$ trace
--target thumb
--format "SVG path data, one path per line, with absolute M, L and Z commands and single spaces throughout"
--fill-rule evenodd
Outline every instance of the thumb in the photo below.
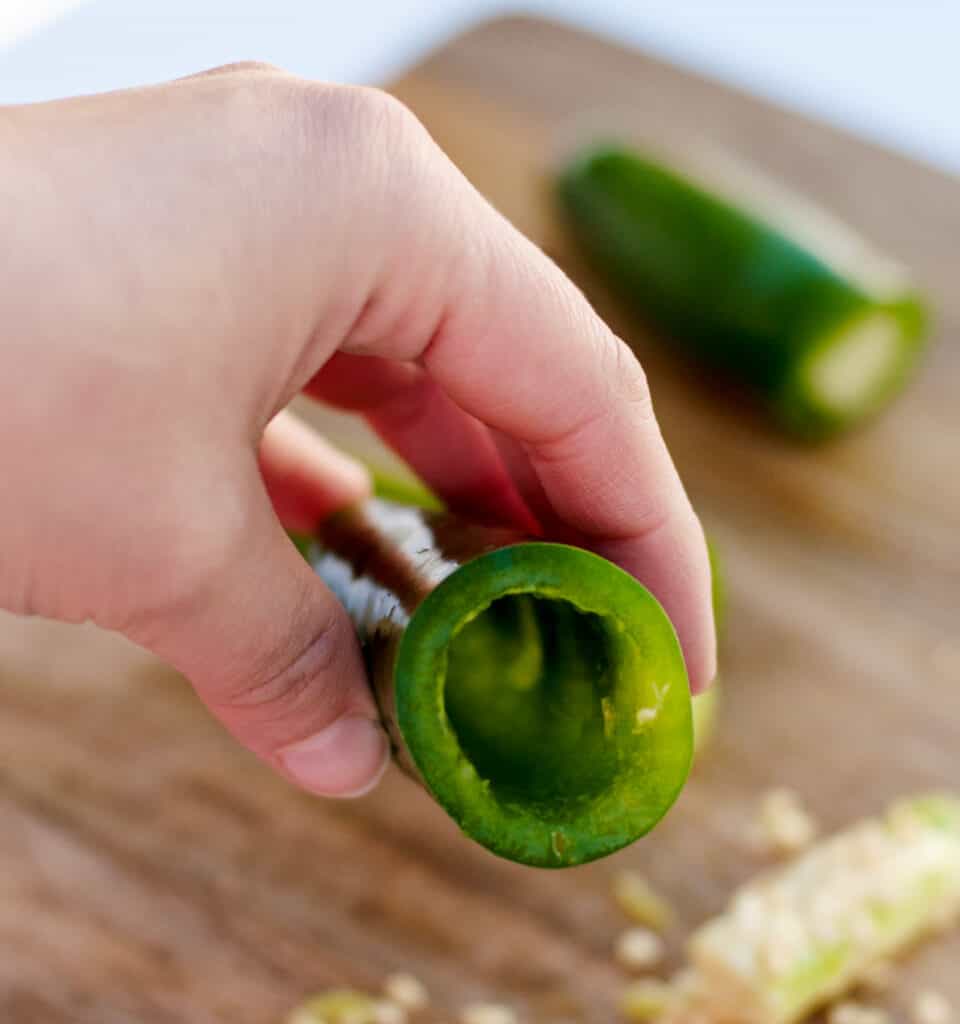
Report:
M 174 582 L 174 590 L 184 596 L 153 617 L 135 638 L 186 674 L 209 709 L 239 741 L 298 785 L 319 795 L 344 797 L 364 794 L 377 783 L 389 760 L 389 742 L 379 723 L 353 626 L 339 602 L 304 561 L 281 528 L 254 463 L 226 515 L 216 514 L 219 521 L 197 531 L 214 539 L 199 542 L 199 556 L 190 556 L 189 580 Z M 238 523 L 224 528 L 234 517 Z

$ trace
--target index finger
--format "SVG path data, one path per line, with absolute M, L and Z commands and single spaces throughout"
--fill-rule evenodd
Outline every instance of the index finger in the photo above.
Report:
M 661 601 L 679 633 L 694 691 L 706 688 L 715 673 L 715 642 L 710 592 L 710 570 L 703 533 L 660 433 L 643 372 L 631 350 L 606 327 L 580 292 L 548 258 L 477 196 L 477 201 L 456 203 L 459 218 L 436 202 L 429 237 L 434 265 L 447 267 L 432 329 L 364 339 L 362 329 L 344 348 L 393 358 L 418 359 L 443 389 L 466 412 L 515 440 L 526 454 L 557 520 L 584 545 L 610 558 L 641 580 Z M 400 267 L 390 286 L 416 288 Z M 405 261 L 413 274 L 419 261 Z
M 694 691 L 707 687 L 715 673 L 715 642 L 710 593 L 710 568 L 702 531 L 662 437 L 643 370 L 631 350 L 605 326 L 573 284 L 529 242 L 513 230 L 504 230 L 504 252 L 487 267 L 487 293 L 467 292 L 425 354 L 423 363 L 454 400 L 474 415 L 513 438 L 525 452 L 554 514 L 585 544 L 621 565 L 642 581 L 661 601 L 680 635 Z

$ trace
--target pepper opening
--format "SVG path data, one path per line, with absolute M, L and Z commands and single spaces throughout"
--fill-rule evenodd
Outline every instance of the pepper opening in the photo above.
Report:
M 620 679 L 635 666 L 636 650 L 616 621 L 581 609 L 565 600 L 515 592 L 497 599 L 457 629 L 448 646 L 444 697 L 446 713 L 465 757 L 502 798 L 541 803 L 566 802 L 595 795 L 612 783 L 618 771 L 618 746 L 614 741 Z
M 807 368 L 808 385 L 813 399 L 834 413 L 842 415 L 858 412 L 882 394 L 886 385 L 897 378 L 903 351 L 900 327 L 894 318 L 886 314 L 876 314 L 861 320 L 818 349 L 811 359 Z

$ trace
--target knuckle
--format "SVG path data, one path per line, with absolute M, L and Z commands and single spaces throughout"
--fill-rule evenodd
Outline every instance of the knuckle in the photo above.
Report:
M 241 154 L 246 158 L 270 156 L 275 160 L 278 153 L 296 152 L 297 98 L 310 83 L 278 67 L 260 61 L 245 61 L 223 65 L 191 76 L 183 80 L 208 97 L 217 118 L 224 145 L 235 148 L 238 158 Z
M 652 398 L 646 373 L 636 355 L 622 339 L 614 336 L 605 347 L 607 372 L 614 398 L 618 399 L 627 404 L 634 415 L 638 414 L 645 419 L 653 419 Z
M 355 153 L 358 145 L 394 159 L 398 146 L 418 131 L 424 131 L 413 112 L 400 101 L 383 90 L 371 87 L 333 85 L 296 78 L 296 93 L 302 116 L 302 129 L 307 139 L 325 147 L 328 160 L 331 141 L 339 148 Z
M 629 508 L 624 510 L 624 519 L 630 522 L 630 534 L 639 537 L 649 537 L 662 532 L 669 526 L 672 520 L 672 515 L 670 505 L 660 494 L 649 494 L 644 502 L 631 502 Z
M 212 69 L 209 73 L 218 74 L 259 73 L 282 74 L 287 74 L 283 69 L 269 62 L 257 60 L 244 60 L 225 64 Z
M 424 130 L 414 113 L 403 102 L 384 90 L 373 87 L 352 87 L 345 90 L 351 115 L 364 128 L 374 133 L 374 137 L 382 138 L 386 141 L 393 141 Z
M 622 340 L 605 332 L 593 335 L 596 343 L 596 357 L 603 383 L 599 390 L 591 384 L 589 403 L 582 403 L 581 413 L 539 444 L 540 456 L 551 461 L 582 457 L 584 445 L 591 443 L 589 436 L 599 429 L 624 427 L 625 415 L 632 422 L 655 422 L 651 397 L 645 373 L 632 351 Z
M 399 100 L 383 90 L 370 87 L 340 86 L 331 87 L 309 82 L 305 91 L 306 135 L 309 145 L 323 148 L 323 157 L 353 194 L 362 186 L 365 206 L 378 217 L 390 217 L 393 222 L 410 216 L 409 205 L 417 202 L 425 188 L 423 183 L 436 177 L 433 159 L 436 149 L 425 129 L 411 110 Z

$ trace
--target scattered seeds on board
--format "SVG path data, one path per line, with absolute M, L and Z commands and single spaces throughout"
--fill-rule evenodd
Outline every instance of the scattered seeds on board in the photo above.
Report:
M 407 1020 L 407 1009 L 395 1002 L 388 1000 L 378 1000 L 375 1005 L 374 1010 L 374 1024 L 406 1024 Z
M 661 980 L 649 978 L 633 982 L 625 988 L 621 996 L 620 1007 L 623 1014 L 628 1020 L 642 1022 L 655 1020 L 661 1017 L 675 1005 L 676 993 L 672 985 Z
M 384 994 L 388 1000 L 408 1011 L 415 1012 L 425 1008 L 429 1002 L 429 994 L 425 985 L 418 977 L 406 972 L 397 972 L 387 976 L 383 988 Z
M 656 892 L 645 878 L 637 872 L 626 870 L 618 873 L 613 879 L 612 890 L 615 901 L 623 913 L 638 924 L 644 925 L 657 931 L 663 931 L 671 925 L 674 917 L 673 911 L 669 904 Z
M 941 992 L 931 989 L 926 989 L 918 992 L 911 1002 L 910 1011 L 910 1019 L 913 1024 L 951 1024 L 954 1020 L 954 1012 L 952 1004 Z
M 887 1011 L 881 1008 L 851 1001 L 843 1001 L 831 1007 L 827 1016 L 828 1024 L 891 1024 L 891 1016 Z
M 517 1024 L 517 1016 L 512 1008 L 504 1004 L 488 1003 L 469 1004 L 462 1009 L 459 1016 L 459 1024 Z
M 650 928 L 638 927 L 627 929 L 618 937 L 615 947 L 616 961 L 623 967 L 630 970 L 647 970 L 657 965 L 662 959 L 664 952 L 663 940 Z
M 794 790 L 783 788 L 769 790 L 762 798 L 756 822 L 756 831 L 759 842 L 769 852 L 780 855 L 789 855 L 803 850 L 817 837 L 816 823 L 804 807 L 799 796 Z
M 288 1018 L 287 1024 L 405 1024 L 406 1014 L 402 1008 L 396 1005 L 355 990 L 343 989 L 324 992 L 311 997 L 293 1011 Z

